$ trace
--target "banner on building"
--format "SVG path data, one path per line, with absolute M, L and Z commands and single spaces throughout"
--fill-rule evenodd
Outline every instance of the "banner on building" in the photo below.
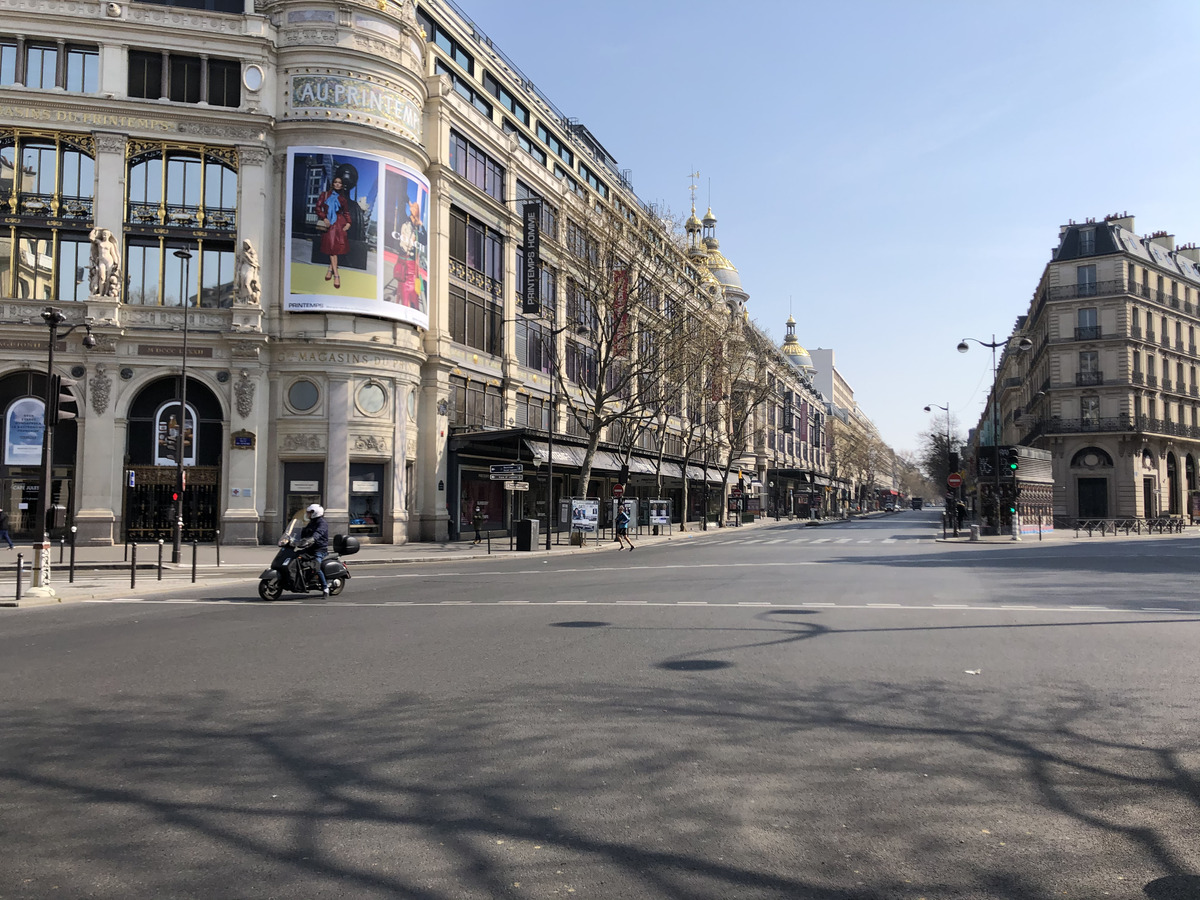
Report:
M 528 203 L 523 206 L 523 231 L 522 314 L 535 316 L 540 313 L 540 223 L 541 205 L 536 203 Z
M 417 170 L 374 155 L 320 147 L 296 147 L 289 149 L 285 259 L 284 310 L 290 312 L 341 312 L 404 321 L 428 329 L 429 183 Z
M 24 397 L 15 401 L 9 406 L 5 416 L 4 464 L 12 466 L 36 466 L 40 464 L 44 429 L 44 402 L 40 399 L 32 397 Z

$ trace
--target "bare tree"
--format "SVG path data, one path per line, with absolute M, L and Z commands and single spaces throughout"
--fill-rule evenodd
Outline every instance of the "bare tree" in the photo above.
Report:
M 683 271 L 673 263 L 677 256 L 673 242 L 655 227 L 640 233 L 630 223 L 603 210 L 569 216 L 564 236 L 570 260 L 564 267 L 566 303 L 563 346 L 556 375 L 566 407 L 569 432 L 587 441 L 575 493 L 586 495 L 599 444 L 606 435 L 624 449 L 626 459 L 648 430 L 660 427 L 668 387 L 679 380 L 674 358 L 663 350 L 682 336 L 686 309 Z

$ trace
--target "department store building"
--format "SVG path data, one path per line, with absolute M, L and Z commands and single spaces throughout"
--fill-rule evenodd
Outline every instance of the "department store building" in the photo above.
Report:
M 554 496 L 567 496 L 583 439 L 547 400 L 551 357 L 572 361 L 558 334 L 555 355 L 544 351 L 550 327 L 518 314 L 522 203 L 541 201 L 542 296 L 566 304 L 558 266 L 576 227 L 572 211 L 603 208 L 641 228 L 653 218 L 615 161 L 588 129 L 560 113 L 462 13 L 446 3 L 214 0 L 168 3 L 86 0 L 5 0 L 0 52 L 0 410 L 4 410 L 0 501 L 19 536 L 33 537 L 40 483 L 41 417 L 50 334 L 41 313 L 50 305 L 65 315 L 54 350 L 54 372 L 67 379 L 76 417 L 54 427 L 52 499 L 85 545 L 169 536 L 178 453 L 185 455 L 185 539 L 239 543 L 269 542 L 308 501 L 322 501 L 333 528 L 390 543 L 455 538 L 481 503 L 491 528 L 546 513 L 547 428 L 557 431 Z M 829 450 L 810 376 L 779 358 L 790 379 L 787 410 L 812 409 L 812 421 L 784 427 L 784 400 L 763 414 L 757 443 L 744 462 L 757 482 L 779 472 L 779 494 L 825 475 Z M 722 478 L 709 469 L 672 463 L 678 449 L 667 435 L 665 449 L 636 447 L 630 466 L 630 495 L 648 497 L 665 458 L 668 492 Z M 718 287 L 727 305 L 747 299 L 705 220 L 709 256 L 678 251 L 681 277 Z M 518 497 L 487 477 L 490 464 L 515 461 L 528 467 L 531 490 Z M 590 492 L 606 497 L 621 465 L 611 446 L 599 452 Z M 86 322 L 97 346 L 83 348 Z M 178 402 L 186 368 L 186 410 Z

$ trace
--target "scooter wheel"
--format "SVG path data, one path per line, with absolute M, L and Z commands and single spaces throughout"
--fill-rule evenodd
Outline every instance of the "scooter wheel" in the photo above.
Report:
M 270 581 L 265 579 L 259 582 L 258 591 L 259 595 L 263 600 L 270 601 L 278 600 L 282 593 L 282 589 L 278 581 Z
M 341 578 L 334 578 L 329 580 L 328 584 L 331 597 L 332 596 L 337 596 L 341 594 L 345 586 L 345 580 Z

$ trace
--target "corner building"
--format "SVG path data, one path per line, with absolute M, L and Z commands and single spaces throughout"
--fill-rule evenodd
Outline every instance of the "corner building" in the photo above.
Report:
M 1012 338 L 1029 337 L 1034 343 L 1030 353 L 1005 352 L 999 376 L 1001 444 L 1022 444 L 1049 451 L 1052 455 L 1054 516 L 1066 525 L 1076 520 L 1200 517 L 1197 467 L 1200 456 L 1200 382 L 1197 377 L 1197 331 L 1200 327 L 1200 251 L 1194 244 L 1179 246 L 1167 231 L 1138 236 L 1132 216 L 1121 214 L 1061 226 L 1058 244 L 1039 281 L 1027 315 L 1020 317 Z M 990 409 L 980 424 L 990 435 Z
M 539 470 L 547 449 L 536 433 L 556 430 L 554 497 L 567 496 L 573 453 L 571 420 L 547 399 L 552 360 L 583 372 L 589 349 L 518 313 L 522 203 L 541 202 L 543 303 L 571 308 L 558 260 L 581 242 L 582 211 L 605 211 L 640 229 L 656 218 L 633 194 L 628 175 L 585 127 L 563 115 L 462 15 L 440 0 L 360 3 L 325 0 L 214 0 L 179 2 L 43 0 L 8 4 L 0 35 L 0 408 L 4 411 L 0 499 L 20 537 L 34 537 L 48 336 L 40 313 L 52 305 L 72 324 L 90 324 L 98 346 L 85 351 L 80 328 L 56 341 L 53 372 L 68 379 L 77 417 L 54 428 L 51 503 L 62 506 L 82 545 L 155 539 L 170 534 L 178 452 L 185 456 L 185 540 L 251 543 L 272 539 L 299 509 L 319 498 L 335 530 L 391 543 L 456 537 L 483 498 L 490 528 L 546 511 L 546 477 L 516 501 L 485 480 L 488 463 L 519 461 Z M 652 482 L 650 460 L 673 456 L 669 434 L 664 455 L 649 443 L 636 449 L 633 470 Z M 621 467 L 613 453 L 600 453 L 595 467 L 603 490 Z M 700 276 L 678 247 L 679 284 L 698 289 Z M 674 478 L 708 483 L 713 472 L 675 465 Z M 801 466 L 799 446 L 780 466 Z M 179 404 L 184 369 L 187 404 Z

